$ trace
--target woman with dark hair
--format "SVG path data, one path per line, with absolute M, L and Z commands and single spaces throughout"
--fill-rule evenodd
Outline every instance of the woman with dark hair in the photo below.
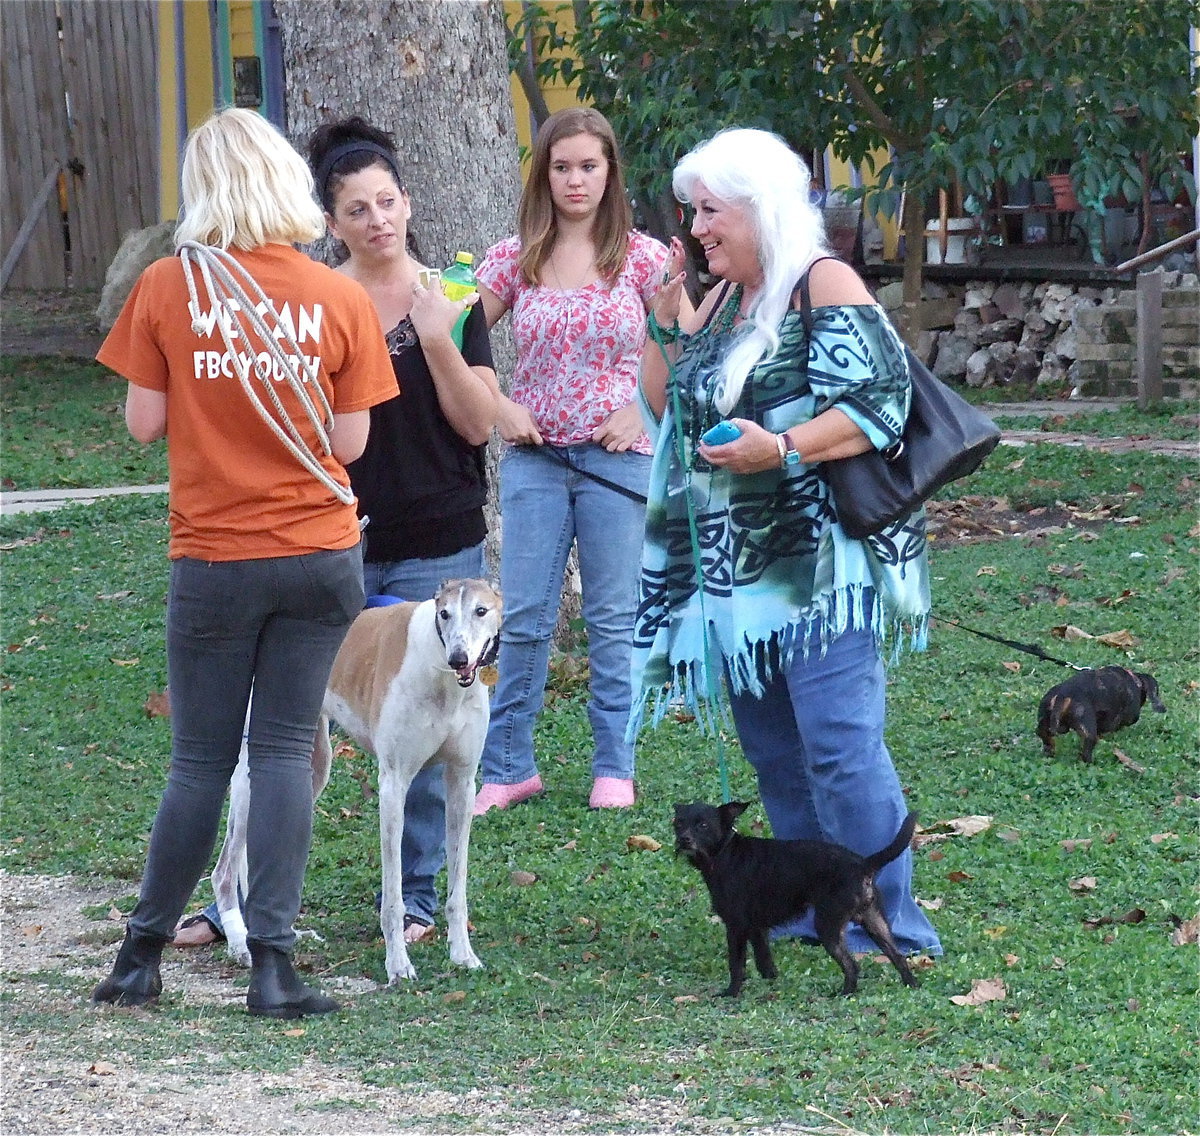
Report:
M 306 164 L 276 129 L 252 111 L 229 108 L 193 130 L 185 149 L 182 174 L 184 215 L 175 237 L 181 255 L 156 261 L 141 275 L 97 358 L 128 380 L 126 422 L 141 443 L 166 437 L 170 478 L 170 581 L 167 610 L 167 658 L 172 707 L 171 765 L 153 828 L 141 890 L 112 972 L 93 992 L 94 1001 L 137 1006 L 160 996 L 160 954 L 212 853 L 225 797 L 246 734 L 252 792 L 247 831 L 248 883 L 245 912 L 252 966 L 247 1005 L 251 1014 L 282 1018 L 336 1011 L 338 1003 L 301 983 L 290 961 L 311 834 L 313 740 L 333 659 L 364 600 L 359 526 L 346 467 L 364 451 L 372 407 L 396 393 L 378 320 L 364 288 L 291 247 L 320 237 L 325 227 Z
M 608 120 L 592 108 L 569 108 L 553 115 L 540 127 L 519 208 L 518 233 L 491 248 L 477 274 L 489 326 L 511 310 L 518 359 L 510 390 L 500 399 L 499 429 L 506 446 L 499 465 L 502 521 L 501 584 L 505 605 L 496 687 L 475 812 L 507 807 L 544 790 L 534 757 L 533 726 L 541 709 L 550 649 L 568 555 L 577 546 L 590 669 L 589 716 L 594 737 L 592 807 L 628 807 L 635 802 L 633 748 L 624 738 L 630 707 L 629 658 L 650 451 L 635 394 L 648 305 L 660 286 L 667 251 L 661 243 L 633 230 L 616 140 Z
M 309 158 L 330 232 L 344 243 L 349 256 L 338 269 L 364 286 L 379 314 L 400 393 L 371 412 L 371 435 L 363 456 L 348 468 L 361 515 L 369 519 L 364 530 L 364 576 L 367 596 L 388 595 L 415 602 L 432 598 L 444 580 L 485 576 L 485 446 L 496 420 L 498 392 L 484 310 L 476 305 L 467 315 L 460 351 L 450 335 L 464 304 L 448 300 L 439 288 L 420 285 L 416 246 L 407 227 L 412 208 L 392 136 L 356 116 L 319 127 L 308 142 Z M 437 906 L 435 879 L 445 860 L 445 791 L 441 764 L 423 770 L 411 783 L 406 801 L 402 857 L 406 941 L 416 942 L 430 932 Z

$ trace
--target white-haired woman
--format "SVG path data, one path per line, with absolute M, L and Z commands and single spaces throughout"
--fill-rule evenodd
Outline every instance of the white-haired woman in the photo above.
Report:
M 908 809 L 883 737 L 885 684 L 881 650 L 904 635 L 923 643 L 929 606 L 923 514 L 913 515 L 874 539 L 853 541 L 842 531 L 819 463 L 893 444 L 903 430 L 910 398 L 909 376 L 899 338 L 852 267 L 828 257 L 820 215 L 809 202 L 810 174 L 802 160 L 777 136 L 760 130 L 728 129 L 686 154 L 674 171 L 674 193 L 695 211 L 691 229 L 719 282 L 680 327 L 682 247 L 673 247 L 670 276 L 651 309 L 664 349 L 648 339 L 640 382 L 646 410 L 658 423 L 635 642 L 636 727 L 648 709 L 653 718 L 682 694 L 710 721 L 708 674 L 724 670 L 734 721 L 776 838 L 830 839 L 869 855 L 893 840 Z M 878 875 L 884 906 L 902 951 L 941 953 L 937 934 L 912 897 L 910 852 Z M 699 437 L 720 420 L 731 420 L 741 435 L 723 445 L 705 445 Z M 797 283 L 808 273 L 814 334 L 806 330 Z M 875 949 L 861 927 L 847 934 L 852 951 Z M 816 939 L 809 919 L 777 931 Z M 697 588 L 693 546 L 700 534 L 703 583 Z
M 290 962 L 312 825 L 311 752 L 326 682 L 345 633 L 364 602 L 358 518 L 344 465 L 359 457 L 368 437 L 370 407 L 396 395 L 396 385 L 375 308 L 361 285 L 313 261 L 292 246 L 316 239 L 326 228 L 307 165 L 277 130 L 252 111 L 221 110 L 191 133 L 185 151 L 182 178 L 184 213 L 176 234 L 176 247 L 220 270 L 221 253 L 185 248 L 185 241 L 224 251 L 261 287 L 264 300 L 232 269 L 245 298 L 234 307 L 255 309 L 267 320 L 266 337 L 213 298 L 198 267 L 178 257 L 160 259 L 143 272 L 97 358 L 129 381 L 125 416 L 131 434 L 143 443 L 167 438 L 170 485 L 170 580 L 167 611 L 167 662 L 172 704 L 172 753 L 167 783 L 153 827 L 141 892 L 111 974 L 92 994 L 95 1001 L 131 1005 L 152 1001 L 160 994 L 159 956 L 212 854 L 225 795 L 246 730 L 252 792 L 247 844 L 249 875 L 245 909 L 253 966 L 246 1004 L 252 1014 L 285 1018 L 337 1010 L 337 1003 L 300 982 Z M 270 338 L 286 344 L 281 361 L 272 351 Z

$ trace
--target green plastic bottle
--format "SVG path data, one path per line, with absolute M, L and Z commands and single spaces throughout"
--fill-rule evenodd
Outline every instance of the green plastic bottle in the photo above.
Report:
M 442 272 L 442 285 L 444 294 L 452 301 L 460 300 L 477 291 L 477 280 L 473 270 L 474 257 L 470 252 L 460 251 L 456 254 L 455 261 Z M 463 330 L 470 308 L 461 314 L 452 330 L 452 337 L 457 347 L 461 350 L 463 343 Z

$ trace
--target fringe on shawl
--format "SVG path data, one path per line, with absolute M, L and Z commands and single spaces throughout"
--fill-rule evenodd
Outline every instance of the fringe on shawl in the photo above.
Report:
M 774 679 L 778 670 L 787 670 L 798 649 L 806 661 L 814 645 L 814 632 L 820 656 L 824 656 L 830 643 L 849 629 L 858 631 L 870 628 L 878 653 L 887 667 L 894 665 L 906 651 L 922 652 L 928 645 L 929 612 L 910 615 L 885 611 L 885 603 L 872 602 L 870 620 L 867 616 L 867 596 L 875 595 L 875 588 L 857 583 L 823 595 L 807 611 L 804 618 L 752 641 L 747 636 L 743 647 L 723 661 L 719 652 L 713 650 L 712 668 L 722 672 L 733 693 L 750 692 L 755 697 L 763 697 L 766 682 Z M 626 739 L 632 741 L 644 726 L 648 710 L 651 727 L 657 726 L 669 712 L 684 712 L 694 717 L 703 735 L 713 734 L 719 729 L 732 726 L 727 700 L 721 696 L 722 674 L 714 676 L 715 704 L 706 679 L 704 658 L 681 661 L 675 665 L 673 681 L 657 689 L 643 690 L 633 702 Z

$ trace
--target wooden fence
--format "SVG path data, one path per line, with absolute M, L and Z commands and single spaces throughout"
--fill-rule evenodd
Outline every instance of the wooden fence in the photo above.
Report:
M 159 221 L 159 154 L 156 4 L 151 0 L 29 0 L 3 4 L 0 45 L 5 63 L 5 96 L 3 100 L 3 155 L 5 172 L 0 214 L 4 259 L 1 286 L 34 289 L 97 289 L 125 233 Z

